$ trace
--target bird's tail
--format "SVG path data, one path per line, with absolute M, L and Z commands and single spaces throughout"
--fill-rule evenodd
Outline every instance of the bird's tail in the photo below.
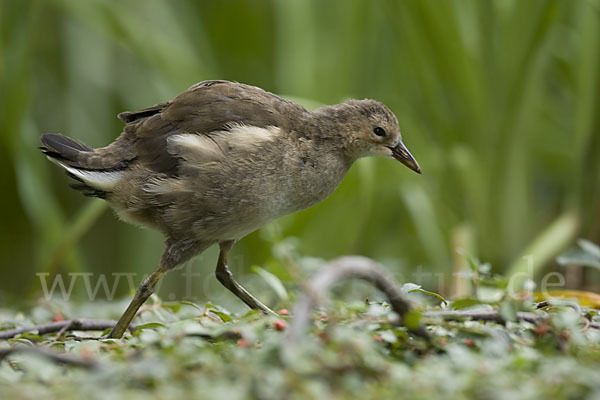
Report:
M 96 197 L 105 198 L 112 190 L 122 177 L 124 171 L 112 169 L 100 168 L 92 162 L 97 157 L 93 149 L 66 136 L 55 134 L 43 134 L 40 139 L 42 145 L 40 149 L 48 158 L 49 160 L 65 169 L 68 175 L 78 182 L 70 186 L 74 188 L 82 191 L 84 195 Z

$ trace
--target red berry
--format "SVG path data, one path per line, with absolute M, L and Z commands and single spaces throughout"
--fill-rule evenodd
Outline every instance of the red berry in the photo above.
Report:
M 520 297 L 523 299 L 528 299 L 532 297 L 531 293 L 529 291 L 523 290 L 520 293 Z
M 248 340 L 244 338 L 239 338 L 241 339 L 238 339 L 237 343 L 239 347 L 247 348 L 252 346 L 252 345 Z
M 55 314 L 53 317 L 53 322 L 61 322 L 65 320 L 64 316 L 61 314 Z
M 464 344 L 469 347 L 475 347 L 475 344 L 473 340 L 469 339 L 465 339 Z
M 282 309 L 278 311 L 279 314 L 285 316 L 289 315 L 289 311 L 286 309 Z
M 384 341 L 382 337 L 379 335 L 373 335 L 373 339 L 378 342 L 382 342 Z
M 92 350 L 89 348 L 84 348 L 81 353 L 81 357 L 88 360 L 93 358 L 93 350 Z
M 279 331 L 282 331 L 286 329 L 286 325 L 285 321 L 281 320 L 276 320 L 278 321 L 275 321 L 273 325 L 274 325 L 275 329 Z
M 548 326 L 546 325 L 537 325 L 534 331 L 535 334 L 539 336 L 541 336 L 547 333 L 548 331 Z
M 559 335 L 560 339 L 564 340 L 566 341 L 570 339 L 570 332 L 566 330 L 562 330 Z

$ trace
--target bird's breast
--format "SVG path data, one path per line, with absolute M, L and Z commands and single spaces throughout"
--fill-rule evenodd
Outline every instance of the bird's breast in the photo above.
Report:
M 198 139 L 185 137 L 171 144 L 177 145 L 182 158 L 179 177 L 149 178 L 140 174 L 142 192 L 132 198 L 144 198 L 144 204 L 152 204 L 159 227 L 173 236 L 194 236 L 217 240 L 238 239 L 279 217 L 305 209 L 327 198 L 337 187 L 350 167 L 334 153 L 319 149 L 300 149 L 288 141 L 277 138 L 265 140 L 258 146 L 226 146 L 222 143 L 207 157 L 204 143 L 197 143 Z M 124 204 L 124 208 L 129 214 L 137 207 Z M 218 156 L 222 148 L 226 156 Z M 199 151 L 194 147 L 201 147 L 204 153 Z
M 340 183 L 350 167 L 341 159 L 334 154 L 318 153 L 314 155 L 306 154 L 294 154 L 287 160 L 285 169 L 287 172 L 285 180 L 281 184 L 282 187 L 286 187 L 285 200 L 285 212 L 288 213 L 299 211 L 312 206 L 322 201 L 331 195 Z

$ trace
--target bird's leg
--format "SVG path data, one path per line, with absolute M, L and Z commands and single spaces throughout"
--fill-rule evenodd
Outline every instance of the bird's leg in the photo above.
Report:
M 108 338 L 121 338 L 129 326 L 139 309 L 152 294 L 157 284 L 164 273 L 173 268 L 188 260 L 194 255 L 205 249 L 211 243 L 200 243 L 192 241 L 167 241 L 167 247 L 162 256 L 159 267 L 149 276 L 143 280 L 126 310 L 122 315 L 115 326 L 109 334 Z
M 109 338 L 121 338 L 127 329 L 128 329 L 131 322 L 139 309 L 153 293 L 156 285 L 159 281 L 165 271 L 160 265 L 152 274 L 144 279 L 136 292 L 134 297 L 128 306 L 126 310 L 119 319 L 117 323 L 108 335 Z
M 227 263 L 227 256 L 235 241 L 220 242 L 220 252 L 216 269 L 216 276 L 219 282 L 234 294 L 252 309 L 257 309 L 268 315 L 277 315 L 274 312 L 253 296 L 233 278 L 233 275 L 229 269 Z

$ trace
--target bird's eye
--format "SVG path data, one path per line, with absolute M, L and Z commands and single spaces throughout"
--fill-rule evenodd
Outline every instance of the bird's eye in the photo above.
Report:
M 379 127 L 375 127 L 373 130 L 374 134 L 380 137 L 384 137 L 386 134 L 385 130 L 383 128 Z

